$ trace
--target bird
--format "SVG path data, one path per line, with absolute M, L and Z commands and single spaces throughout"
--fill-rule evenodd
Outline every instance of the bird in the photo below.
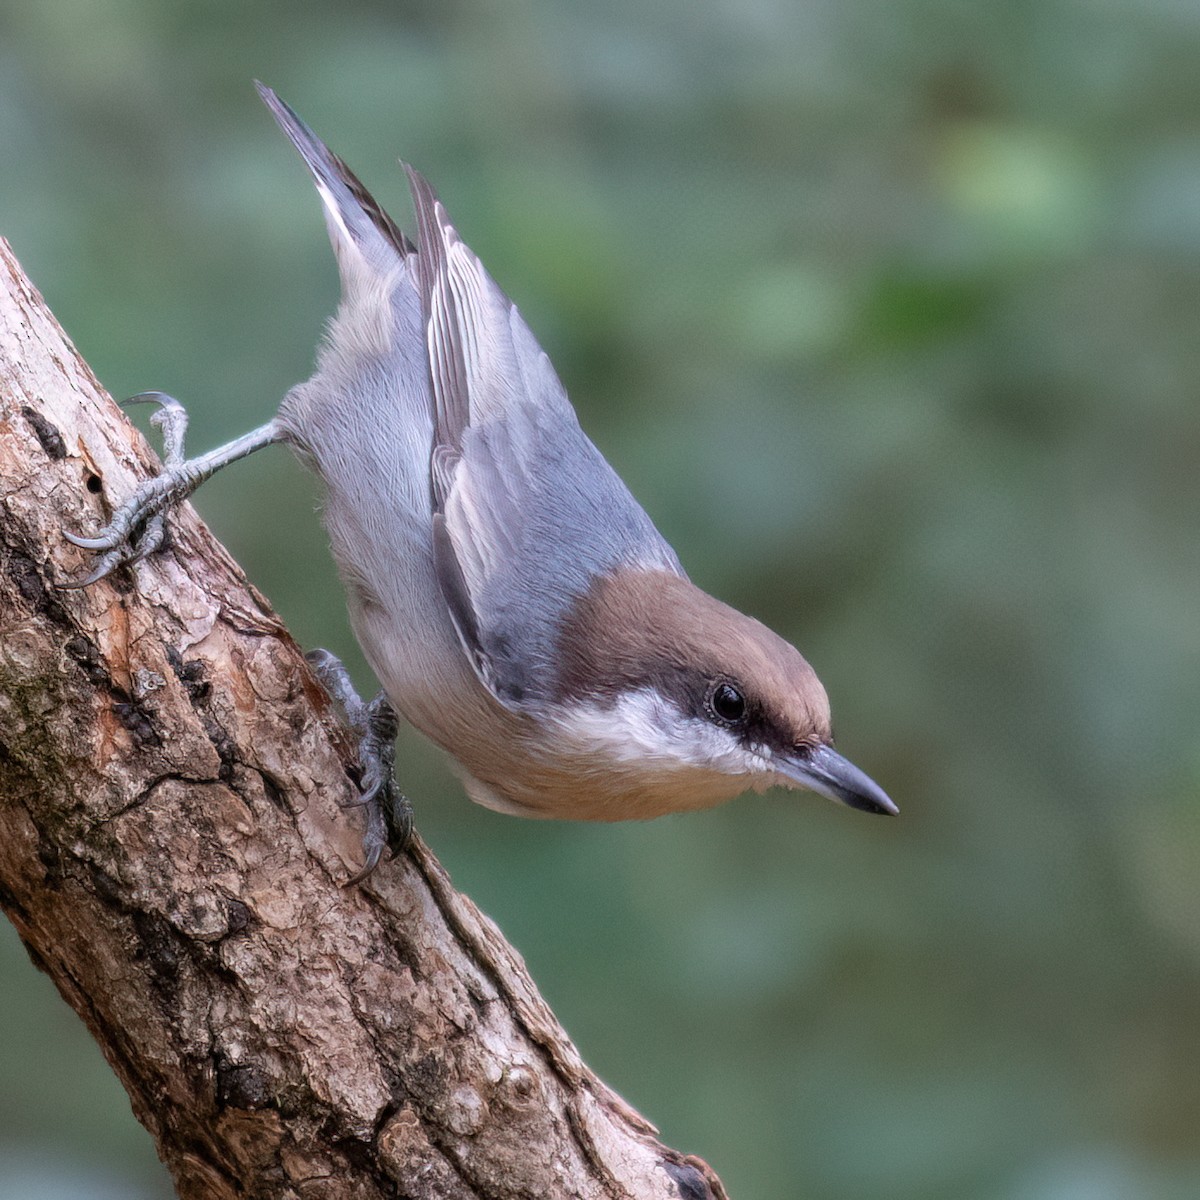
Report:
M 271 421 L 223 447 L 187 461 L 182 455 L 183 406 L 160 392 L 140 395 L 159 403 L 167 452 L 163 473 L 142 485 L 96 537 L 68 536 L 71 542 L 103 554 L 81 587 L 160 548 L 166 513 L 216 470 L 275 441 L 287 443 L 324 483 L 324 524 L 344 587 L 353 631 L 383 691 L 364 707 L 336 660 L 320 651 L 313 661 L 361 735 L 369 776 L 364 876 L 378 864 L 386 842 L 404 844 L 412 812 L 389 784 L 396 712 L 449 755 L 471 799 L 493 810 L 529 817 L 614 821 L 708 808 L 748 790 L 806 789 L 866 813 L 897 814 L 897 807 L 874 781 L 833 747 L 829 697 L 801 652 L 765 625 L 707 593 L 690 580 L 674 551 L 582 428 L 554 368 L 517 309 L 459 234 L 427 180 L 405 163 L 415 214 L 415 240 L 404 233 L 349 169 L 269 87 L 255 84 L 264 102 L 305 163 L 318 193 L 340 276 L 341 296 L 309 378 L 288 391 Z

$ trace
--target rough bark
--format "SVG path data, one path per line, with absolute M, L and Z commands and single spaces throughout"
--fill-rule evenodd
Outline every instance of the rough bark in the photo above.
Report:
M 645 1198 L 721 1199 L 722 1186 L 705 1164 L 661 1146 L 652 1127 L 589 1071 L 494 924 L 458 893 L 421 840 L 359 888 L 343 886 L 360 861 L 359 817 L 340 807 L 355 796 L 352 748 L 298 648 L 264 600 L 186 506 L 172 521 L 172 545 L 151 560 L 81 592 L 57 586 L 84 573 L 89 556 L 66 543 L 58 531 L 95 529 L 155 466 L 154 458 L 67 340 L 0 241 L 0 902 L 31 953 L 97 1038 L 185 1198 Z

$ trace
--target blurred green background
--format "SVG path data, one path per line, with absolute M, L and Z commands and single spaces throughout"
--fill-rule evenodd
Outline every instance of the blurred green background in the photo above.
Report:
M 589 1062 L 681 1148 L 707 1157 L 737 1200 L 1169 1200 L 1200 1195 L 1200 47 L 1196 0 L 741 0 L 281 3 L 74 0 L 0 5 L 0 228 L 99 377 L 116 396 L 161 387 L 188 403 L 194 452 L 261 423 L 308 366 L 337 284 L 317 201 L 300 162 L 252 93 L 252 76 L 275 86 L 408 224 L 399 154 L 419 165 L 551 354 L 590 432 L 676 547 L 697 582 L 778 627 L 815 663 L 832 696 L 840 746 L 899 801 L 902 819 L 876 822 L 795 793 L 743 798 L 718 811 L 621 828 L 520 822 L 471 807 L 442 761 L 406 734 L 400 771 L 430 845 L 516 945 Z M 167 1197 L 170 1186 L 98 1052 L 6 926 L 0 932 L 0 1196 L 29 1200 Z M 331 646 L 368 686 L 315 512 L 315 484 L 279 449 L 233 468 L 199 494 L 198 507 L 306 644 Z

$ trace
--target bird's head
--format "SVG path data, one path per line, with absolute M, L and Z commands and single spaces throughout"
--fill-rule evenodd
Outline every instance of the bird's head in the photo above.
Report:
M 895 814 L 898 808 L 872 780 L 833 749 L 828 697 L 816 674 L 797 650 L 761 623 L 716 600 L 680 576 L 664 571 L 624 570 L 600 578 L 573 609 L 558 641 L 559 687 L 554 707 L 565 737 L 592 752 L 600 769 L 607 769 L 630 784 L 616 803 L 635 806 L 638 812 L 613 811 L 614 818 L 709 806 L 746 790 L 778 785 L 807 789 L 868 813 Z

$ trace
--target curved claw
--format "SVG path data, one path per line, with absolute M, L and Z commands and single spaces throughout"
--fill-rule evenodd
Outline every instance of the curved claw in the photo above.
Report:
M 367 776 L 363 778 L 363 788 L 355 799 L 345 800 L 339 800 L 339 807 L 346 809 L 364 808 L 373 809 L 377 807 L 381 809 L 392 781 L 378 776 L 372 769 Z
M 367 827 L 363 840 L 365 858 L 363 867 L 347 881 L 345 886 L 349 887 L 362 882 L 374 872 L 382 859 L 383 853 L 387 845 L 387 828 L 381 809 L 377 808 L 369 811 Z
M 138 403 L 156 403 L 164 408 L 183 409 L 183 405 L 175 398 L 164 392 L 153 390 L 138 393 L 125 399 L 120 402 L 122 407 Z
M 102 556 L 93 569 L 87 576 L 80 580 L 62 582 L 58 586 L 64 590 L 80 590 L 88 587 L 110 574 L 121 562 L 121 556 L 115 551 L 111 550 Z
M 165 528 L 161 519 L 156 517 L 147 527 L 141 538 L 132 547 L 120 544 L 107 548 L 88 575 L 81 580 L 65 582 L 60 585 L 64 590 L 81 590 L 106 577 L 122 564 L 138 562 L 160 547 L 165 538 Z M 63 531 L 69 540 L 75 540 Z M 102 546 L 95 548 L 106 549 Z
M 344 887 L 350 887 L 363 882 L 375 871 L 381 860 L 384 847 L 383 842 L 368 846 L 366 860 L 363 867 L 346 881 Z
M 83 580 L 61 584 L 68 590 L 82 589 L 102 579 L 122 564 L 140 561 L 158 549 L 164 542 L 166 533 L 165 522 L 161 513 L 156 513 L 148 518 L 143 528 L 134 538 L 114 528 L 115 522 L 108 526 L 96 537 L 86 538 L 62 529 L 62 537 L 79 548 L 104 552 L 89 573 Z
M 60 530 L 62 535 L 68 542 L 80 548 L 99 551 L 112 549 L 119 539 L 115 539 L 107 527 L 98 537 L 86 537 L 74 534 L 65 529 Z

